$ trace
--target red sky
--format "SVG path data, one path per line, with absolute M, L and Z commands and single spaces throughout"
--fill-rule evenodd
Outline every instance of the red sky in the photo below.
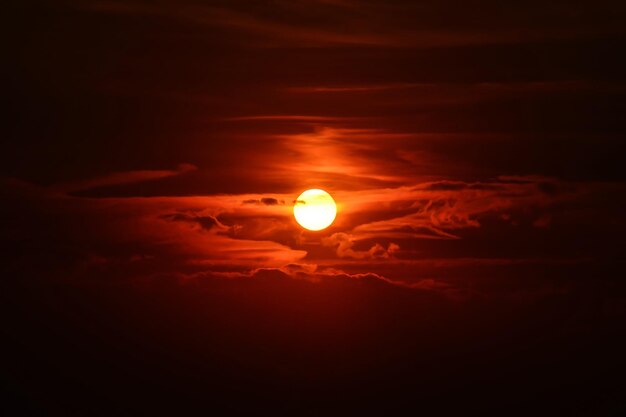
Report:
M 0 161 L 3 266 L 11 357 L 16 358 L 6 378 L 12 398 L 30 412 L 90 415 L 146 412 L 247 414 L 254 409 L 289 415 L 349 415 L 372 410 L 509 415 L 539 410 L 557 414 L 606 415 L 624 408 L 624 385 L 612 381 L 624 369 L 622 336 L 626 307 L 623 252 L 625 194 L 624 145 L 626 9 L 620 2 L 596 1 L 508 4 L 496 2 L 333 0 L 253 1 L 88 1 L 36 2 L 9 7 L 5 92 L 9 105 Z M 324 188 L 336 199 L 339 214 L 331 227 L 319 232 L 304 231 L 292 217 L 292 201 L 307 188 Z

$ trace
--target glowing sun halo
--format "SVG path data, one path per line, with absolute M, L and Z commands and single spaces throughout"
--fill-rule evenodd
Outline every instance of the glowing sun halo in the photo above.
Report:
M 336 216 L 337 207 L 334 200 L 326 191 L 319 189 L 310 189 L 303 192 L 297 199 L 294 204 L 294 215 L 297 222 L 306 229 L 316 231 L 326 228 L 332 224 Z

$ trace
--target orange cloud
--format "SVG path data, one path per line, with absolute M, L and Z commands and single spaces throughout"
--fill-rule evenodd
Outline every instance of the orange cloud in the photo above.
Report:
M 400 249 L 399 245 L 391 242 L 386 249 L 381 245 L 377 243 L 367 250 L 355 250 L 354 248 L 355 242 L 350 235 L 343 233 L 335 233 L 330 236 L 323 239 L 322 244 L 331 247 L 336 248 L 336 252 L 339 257 L 342 258 L 346 257 L 358 259 L 389 259 L 396 252 Z

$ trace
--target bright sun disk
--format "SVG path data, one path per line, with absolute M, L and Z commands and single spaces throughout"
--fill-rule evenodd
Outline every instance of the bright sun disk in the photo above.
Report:
M 335 219 L 337 210 L 335 202 L 328 192 L 320 189 L 310 189 L 303 192 L 297 199 L 294 204 L 294 215 L 297 222 L 304 228 L 312 231 L 316 231 L 324 229 L 331 225 Z

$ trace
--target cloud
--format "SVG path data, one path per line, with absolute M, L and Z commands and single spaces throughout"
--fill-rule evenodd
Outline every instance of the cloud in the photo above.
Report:
M 354 84 L 287 87 L 286 91 L 293 93 L 330 93 L 386 93 L 393 92 L 397 94 L 394 90 L 410 90 L 405 93 L 418 94 L 420 98 L 441 102 L 456 103 L 499 98 L 518 98 L 548 94 L 560 94 L 573 90 L 591 93 L 608 93 L 618 91 L 622 91 L 625 87 L 620 83 L 603 82 L 591 80 L 551 80 L 542 82 L 532 81 L 483 82 L 467 82 L 459 83 L 439 82 L 435 83 L 417 82 L 366 84 Z
M 168 214 L 160 215 L 160 218 L 173 221 L 185 222 L 199 225 L 202 229 L 207 230 L 211 230 L 216 228 L 222 231 L 226 231 L 230 229 L 221 223 L 215 217 L 211 216 L 204 216 L 192 215 L 184 213 L 172 213 Z
M 617 7 L 596 8 L 595 13 L 563 13 L 561 9 L 546 9 L 544 5 L 526 4 L 503 11 L 496 2 L 487 2 L 481 8 L 481 13 L 476 13 L 476 9 L 446 2 L 415 5 L 409 2 L 338 2 L 334 1 L 288 2 L 274 2 L 270 8 L 262 9 L 243 3 L 212 5 L 186 3 L 185 7 L 172 3 L 147 4 L 135 2 L 129 4 L 115 1 L 98 1 L 80 7 L 96 13 L 154 16 L 184 22 L 193 26 L 213 28 L 222 31 L 226 39 L 237 44 L 260 47 L 322 47 L 345 46 L 406 47 L 444 47 L 483 44 L 524 43 L 540 40 L 576 39 L 602 35 L 606 36 L 623 34 L 623 29 L 614 16 L 623 16 L 624 11 Z M 473 17 L 469 22 L 467 16 Z
M 227 121 L 273 121 L 284 122 L 307 123 L 323 123 L 342 122 L 358 120 L 358 118 L 335 117 L 327 116 L 303 115 L 254 115 L 250 116 L 243 116 L 228 118 Z
M 120 172 L 116 172 L 101 176 L 79 181 L 57 184 L 52 188 L 58 192 L 62 192 L 71 194 L 86 191 L 103 187 L 138 183 L 182 175 L 195 171 L 198 169 L 194 164 L 182 163 L 174 170 L 141 170 Z
M 390 83 L 388 84 L 355 85 L 331 86 L 321 86 L 299 87 L 291 87 L 287 88 L 287 91 L 295 93 L 348 93 L 371 92 L 405 89 L 410 89 L 425 85 L 420 83 Z
M 419 280 L 409 284 L 405 282 L 391 280 L 375 273 L 347 273 L 341 270 L 326 267 L 321 268 L 313 264 L 291 264 L 278 268 L 260 268 L 239 272 L 226 272 L 204 271 L 183 277 L 184 280 L 224 279 L 235 280 L 256 280 L 262 283 L 278 283 L 292 280 L 314 284 L 335 285 L 339 283 L 352 285 L 356 283 L 368 286 L 374 289 L 381 286 L 388 287 L 395 287 L 410 290 L 414 289 L 421 290 L 446 290 L 450 288 L 448 284 L 431 279 Z
M 440 180 L 402 187 L 334 191 L 333 195 L 339 206 L 337 219 L 329 229 L 314 233 L 304 231 L 295 223 L 290 204 L 274 204 L 293 200 L 295 194 L 242 194 L 193 197 L 109 198 L 94 199 L 52 194 L 44 187 L 30 187 L 30 204 L 17 206 L 10 201 L 23 198 L 23 184 L 4 187 L 5 210 L 14 210 L 6 218 L 20 219 L 4 229 L 3 235 L 20 248 L 25 244 L 19 237 L 26 233 L 37 241 L 53 242 L 44 248 L 56 258 L 48 264 L 50 271 L 66 269 L 66 276 L 104 277 L 113 273 L 122 279 L 179 274 L 186 276 L 209 271 L 232 277 L 259 268 L 282 268 L 290 275 L 316 279 L 335 274 L 375 274 L 399 285 L 433 286 L 427 280 L 436 280 L 435 287 L 462 288 L 464 284 L 450 281 L 462 277 L 473 280 L 505 268 L 524 271 L 528 268 L 568 268 L 571 253 L 592 253 L 606 257 L 615 256 L 599 243 L 608 228 L 616 227 L 618 217 L 606 202 L 606 195 L 622 195 L 618 185 L 574 184 L 541 176 L 511 176 L 482 181 Z M 586 239 L 560 239 L 574 230 Z M 560 192 L 545 192 L 539 184 L 550 183 Z M 593 208 L 599 205 L 606 211 L 603 217 L 596 216 Z M 32 256 L 43 258 L 38 248 Z M 601 253 L 588 247 L 605 248 Z
M 421 189 L 431 191 L 458 191 L 467 189 L 478 190 L 503 190 L 502 186 L 498 184 L 482 183 L 469 183 L 461 181 L 440 181 L 427 184 L 421 187 Z
M 339 232 L 341 233 L 335 233 L 328 237 L 322 240 L 322 244 L 331 247 L 336 248 L 336 254 L 341 258 L 347 257 L 357 259 L 389 259 L 400 249 L 399 245 L 390 242 L 386 249 L 381 245 L 377 243 L 367 250 L 354 250 L 355 243 L 353 237 L 348 234 Z
M 264 197 L 260 199 L 252 199 L 244 200 L 243 203 L 244 204 L 265 205 L 270 206 L 279 205 L 284 205 L 285 201 L 270 197 Z

